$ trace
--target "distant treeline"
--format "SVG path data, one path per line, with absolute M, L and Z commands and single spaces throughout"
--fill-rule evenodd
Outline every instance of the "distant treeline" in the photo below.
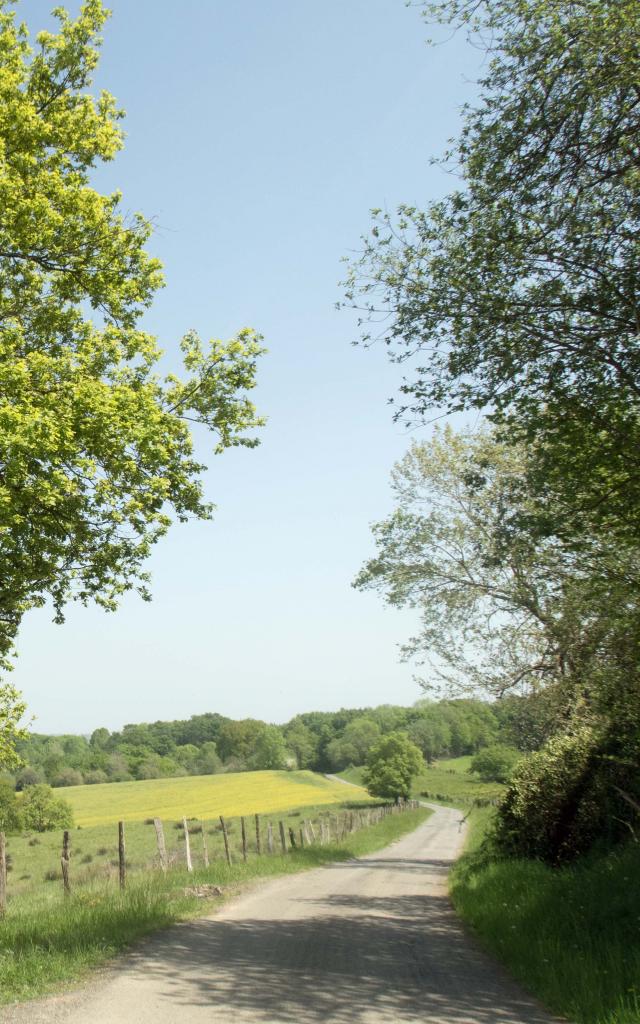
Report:
M 216 713 L 206 713 L 184 720 L 125 725 L 119 733 L 98 727 L 91 736 L 31 734 L 18 745 L 24 765 L 13 777 L 17 790 L 42 782 L 56 787 L 260 769 L 308 769 L 328 773 L 364 763 L 370 749 L 384 734 L 401 729 L 418 745 L 428 762 L 438 758 L 471 754 L 498 741 L 528 751 L 542 744 L 546 736 L 537 703 L 522 697 L 509 697 L 491 704 L 477 699 L 444 700 L 436 703 L 422 699 L 410 708 L 390 705 L 328 712 L 307 712 L 280 726 L 253 719 L 233 720 Z

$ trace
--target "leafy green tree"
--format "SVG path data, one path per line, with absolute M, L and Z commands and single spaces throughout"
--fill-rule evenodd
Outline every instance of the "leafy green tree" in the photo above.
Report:
M 105 751 L 108 747 L 110 737 L 110 733 L 108 729 L 102 727 L 93 731 L 89 742 L 92 749 L 96 751 Z
M 447 427 L 422 444 L 415 443 L 395 468 L 391 478 L 397 506 L 388 518 L 372 527 L 378 554 L 364 565 L 354 584 L 359 589 L 377 589 L 392 606 L 417 608 L 421 616 L 421 630 L 403 648 L 404 657 L 427 661 L 431 683 L 440 680 L 455 689 L 482 688 L 501 694 L 520 683 L 543 679 L 558 670 L 559 656 L 548 628 L 551 604 L 565 575 L 562 553 L 552 546 L 518 545 L 505 556 L 501 545 L 504 511 L 513 500 L 512 481 L 521 477 L 525 454 L 522 449 L 506 444 L 491 431 L 455 433 Z M 474 749 L 470 718 L 450 708 L 451 752 L 458 755 Z
M 275 725 L 265 725 L 256 738 L 254 750 L 248 761 L 249 766 L 256 770 L 280 770 L 285 768 L 287 763 L 287 750 L 285 740 L 281 730 Z
M 200 476 L 203 467 L 194 459 L 190 423 L 200 423 L 214 433 L 217 453 L 233 445 L 254 446 L 253 429 L 262 423 L 247 395 L 254 386 L 260 340 L 252 330 L 243 330 L 228 343 L 214 340 L 206 345 L 191 331 L 180 342 L 186 376 L 159 376 L 157 341 L 140 327 L 140 319 L 162 282 L 159 262 L 144 250 L 152 228 L 141 216 L 126 217 L 119 192 L 104 196 L 89 185 L 95 164 L 113 159 L 122 144 L 121 115 L 109 93 L 91 96 L 91 81 L 98 59 L 98 36 L 108 14 L 99 0 L 85 0 L 75 21 L 58 7 L 59 32 L 40 32 L 34 49 L 6 3 L 0 7 L 0 86 L 2 161 L 0 165 L 0 318 L 2 322 L 2 358 L 0 365 L 0 654 L 6 663 L 24 613 L 50 600 L 60 622 L 68 600 L 92 601 L 113 610 L 124 592 L 133 589 L 148 598 L 148 579 L 143 567 L 153 545 L 167 530 L 173 518 L 210 517 L 212 508 L 203 498 Z
M 421 751 L 426 762 L 430 764 L 436 759 L 441 757 L 449 751 L 451 744 L 451 729 L 448 723 L 437 707 L 433 706 L 432 708 L 427 708 L 424 714 L 412 721 L 408 728 L 408 734 L 410 739 Z
M 21 723 L 26 710 L 26 705 L 18 691 L 12 686 L 5 684 L 0 687 L 0 769 L 12 769 L 18 767 L 20 763 L 20 758 L 16 751 L 16 743 L 26 738 L 27 734 L 25 728 Z
M 57 788 L 62 787 L 83 785 L 84 780 L 83 775 L 75 769 L 70 767 L 63 767 L 52 780 L 52 785 Z
M 217 743 L 217 751 L 225 763 L 232 758 L 238 759 L 246 764 L 250 762 L 255 750 L 256 743 L 266 727 L 264 722 L 252 719 L 226 722 L 220 730 Z
M 202 743 L 197 760 L 195 763 L 195 770 L 197 774 L 213 774 L 219 771 L 222 763 L 217 751 L 216 744 L 212 741 Z
M 371 795 L 389 799 L 408 798 L 411 792 L 412 781 L 424 767 L 424 761 L 421 752 L 404 733 L 395 732 L 386 735 L 370 750 L 363 776 L 364 784 Z
M 26 766 L 16 775 L 16 788 L 19 792 L 29 786 L 35 785 L 44 782 L 43 773 L 30 766 Z
M 16 794 L 15 789 L 11 782 L 5 779 L 0 779 L 0 831 L 7 833 L 18 832 L 21 828 L 20 806 Z
M 469 771 L 479 775 L 483 781 L 504 783 L 508 782 L 516 765 L 522 756 L 518 750 L 500 744 L 496 744 L 484 748 L 473 757 Z
M 69 828 L 73 826 L 73 812 L 71 806 L 64 799 L 56 797 L 50 787 L 46 785 L 33 785 L 24 790 L 19 802 L 21 820 L 24 829 L 40 832 L 48 831 L 57 828 Z
M 379 725 L 370 717 L 361 717 L 353 720 L 346 726 L 342 735 L 329 743 L 327 747 L 327 756 L 331 764 L 332 770 L 340 770 L 351 764 L 360 766 L 364 763 L 370 750 L 380 738 L 381 732 Z
M 300 769 L 306 769 L 314 767 L 318 751 L 318 737 L 304 724 L 300 718 L 295 718 L 285 727 L 285 737 L 287 746 L 295 756 L 297 765 Z
M 361 257 L 353 263 L 347 287 L 348 299 L 376 323 L 365 331 L 365 344 L 380 336 L 380 322 L 391 356 L 412 366 L 403 386 L 400 415 L 419 420 L 437 410 L 486 409 L 495 420 L 509 425 L 504 437 L 526 436 L 539 455 L 537 487 L 552 485 L 563 505 L 551 522 L 542 499 L 535 513 L 539 534 L 563 528 L 574 533 L 584 517 L 637 540 L 639 528 L 640 350 L 638 342 L 636 276 L 640 219 L 640 193 L 635 145 L 640 129 L 637 95 L 640 10 L 636 0 L 593 0 L 574 3 L 549 0 L 436 0 L 423 4 L 429 20 L 468 28 L 489 54 L 477 104 L 466 109 L 460 134 L 445 162 L 461 184 L 449 196 L 424 210 L 403 206 L 396 216 L 378 215 Z

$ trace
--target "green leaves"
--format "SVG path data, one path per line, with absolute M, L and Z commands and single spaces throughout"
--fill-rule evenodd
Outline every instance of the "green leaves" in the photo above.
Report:
M 421 752 L 409 739 L 405 733 L 393 732 L 383 738 L 371 749 L 363 775 L 364 784 L 371 795 L 389 799 L 406 798 L 410 797 L 412 780 L 424 767 L 424 761 Z
M 203 467 L 193 457 L 190 421 L 214 431 L 216 453 L 235 445 L 255 446 L 254 430 L 263 423 L 249 398 L 262 348 L 258 334 L 246 328 L 229 342 L 213 341 L 205 346 L 192 331 L 181 341 L 186 377 L 164 379 L 155 371 L 161 355 L 154 338 L 139 328 L 140 318 L 162 284 L 161 264 L 145 250 L 152 228 L 140 214 L 126 219 L 120 209 L 120 194 L 102 195 L 90 186 L 90 173 L 97 161 L 112 159 L 122 144 L 121 115 L 109 94 L 93 97 L 89 91 L 98 56 L 99 34 L 108 15 L 99 0 L 86 0 L 75 20 L 58 9 L 59 32 L 39 34 L 34 50 L 4 4 L 0 9 L 0 327 L 0 653 L 5 663 L 24 612 L 51 600 L 59 621 L 68 600 L 95 601 L 112 610 L 127 589 L 149 596 L 144 560 L 174 518 L 210 517 L 212 507 L 203 500 L 200 478 Z
M 635 488 L 640 380 L 637 277 L 640 199 L 636 141 L 640 133 L 640 108 L 638 104 L 640 10 L 635 0 L 589 0 L 568 4 L 559 0 L 449 0 L 424 4 L 427 18 L 470 30 L 489 58 L 477 106 L 466 110 L 460 135 L 446 161 L 460 176 L 460 188 L 424 211 L 402 205 L 395 216 L 377 214 L 360 258 L 352 263 L 346 284 L 347 302 L 362 310 L 366 345 L 382 335 L 392 359 L 409 364 L 397 416 L 421 422 L 439 410 L 483 409 L 525 437 L 543 440 L 553 426 L 548 464 L 559 457 L 577 419 L 587 435 L 592 415 L 607 436 L 594 476 L 578 478 L 567 459 L 572 484 L 566 490 L 567 505 L 593 510 L 609 496 L 605 475 L 610 451 L 616 450 L 618 528 L 626 530 L 635 504 L 621 498 L 625 485 Z

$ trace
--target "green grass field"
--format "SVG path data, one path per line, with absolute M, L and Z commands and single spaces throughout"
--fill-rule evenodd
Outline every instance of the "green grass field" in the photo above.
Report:
M 297 834 L 303 820 L 334 819 L 354 806 L 371 803 L 365 791 L 352 789 L 309 772 L 255 772 L 69 788 L 64 794 L 74 806 L 79 826 L 71 831 L 71 884 L 81 888 L 107 882 L 114 885 L 118 872 L 118 820 L 125 821 L 126 862 L 130 873 L 146 871 L 159 865 L 153 816 L 162 818 L 168 857 L 172 867 L 185 863 L 185 843 L 182 816 L 189 818 L 191 856 L 195 867 L 204 866 L 204 841 L 211 861 L 224 858 L 224 847 L 219 815 L 224 814 L 233 857 L 241 856 L 241 824 L 238 815 L 245 815 L 249 849 L 256 845 L 254 813 L 259 813 L 263 847 L 266 843 L 269 821 L 277 844 L 280 820 Z M 60 854 L 62 833 L 58 831 L 7 837 L 9 861 L 8 891 L 10 902 L 25 896 L 47 902 L 61 898 Z
M 492 801 L 498 799 L 506 787 L 498 783 L 486 783 L 467 772 L 472 760 L 471 755 L 452 759 L 442 760 L 425 769 L 414 781 L 412 795 L 417 798 L 429 799 L 433 801 L 463 807 L 471 806 L 476 801 Z M 349 768 L 339 774 L 341 778 L 358 785 L 362 785 L 362 768 Z
M 164 875 L 158 870 L 134 873 L 125 892 L 120 893 L 114 881 L 97 875 L 83 886 L 76 885 L 70 897 L 63 899 L 60 883 L 53 885 L 51 899 L 45 904 L 33 889 L 10 901 L 6 918 L 0 922 L 0 1002 L 5 1003 L 28 999 L 65 986 L 81 978 L 91 969 L 103 963 L 141 937 L 176 921 L 210 911 L 221 899 L 198 899 L 192 888 L 212 883 L 223 887 L 226 895 L 232 895 L 244 883 L 255 879 L 299 871 L 359 856 L 380 849 L 418 826 L 429 814 L 423 808 L 388 817 L 329 845 L 317 845 L 291 851 L 287 855 L 258 856 L 251 851 L 246 863 L 236 856 L 231 868 L 219 856 L 207 869 L 198 861 L 193 874 L 177 868 Z M 304 813 L 290 812 L 287 820 L 299 823 Z M 86 836 L 80 830 L 77 842 L 86 843 Z M 330 813 L 325 805 L 318 813 Z
M 251 772 L 172 778 L 65 788 L 61 794 L 73 807 L 76 824 L 83 827 L 103 825 L 122 820 L 127 822 L 142 821 L 150 817 L 180 819 L 184 816 L 198 818 L 217 818 L 220 814 L 227 816 L 274 813 L 305 805 L 318 805 L 340 803 L 346 798 L 344 785 L 308 771 L 287 772 L 279 771 Z M 359 797 L 367 799 L 364 790 Z

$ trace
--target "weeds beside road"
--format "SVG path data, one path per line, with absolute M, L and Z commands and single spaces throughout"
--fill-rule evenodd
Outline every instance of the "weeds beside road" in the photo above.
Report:
M 90 969 L 102 964 L 139 938 L 176 921 L 198 915 L 215 907 L 215 900 L 202 900 L 191 892 L 199 886 L 215 884 L 222 887 L 226 897 L 251 880 L 301 871 L 375 851 L 414 829 L 427 817 L 429 812 L 421 808 L 385 818 L 377 824 L 347 836 L 338 844 L 292 850 L 287 855 L 258 856 L 250 854 L 247 861 L 229 866 L 221 860 L 193 872 L 173 870 L 165 876 L 157 871 L 134 877 L 124 894 L 104 885 L 88 885 L 67 899 L 46 905 L 26 897 L 15 903 L 0 926 L 0 954 L 1 1002 L 8 1003 L 35 997 L 79 979 Z

